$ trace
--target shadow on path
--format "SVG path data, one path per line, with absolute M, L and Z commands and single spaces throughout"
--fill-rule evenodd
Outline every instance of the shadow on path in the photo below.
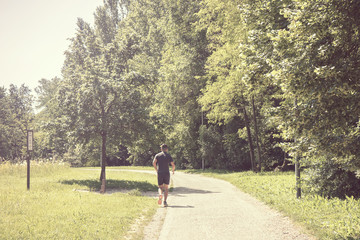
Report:
M 169 208 L 194 208 L 194 206 L 186 205 L 187 206 L 174 205 L 170 205 L 166 207 Z
M 120 180 L 116 180 L 108 179 L 110 180 L 106 180 L 106 188 L 109 189 L 127 189 L 125 190 L 137 189 L 141 191 L 157 191 L 157 186 L 146 181 L 136 181 Z M 77 185 L 85 186 L 91 191 L 99 191 L 101 186 L 101 182 L 97 180 L 93 179 L 86 179 L 82 180 L 76 179 L 71 179 L 69 180 L 64 180 L 60 181 L 61 184 L 72 185 L 76 184 Z
M 172 194 L 172 195 L 183 194 L 204 194 L 213 193 L 217 193 L 219 192 L 207 191 L 208 190 L 195 189 L 184 187 L 174 187 Z

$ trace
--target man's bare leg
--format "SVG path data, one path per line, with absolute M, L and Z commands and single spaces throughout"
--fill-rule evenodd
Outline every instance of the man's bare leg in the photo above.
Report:
M 164 192 L 163 188 L 165 188 L 163 186 L 165 185 L 160 185 L 158 189 L 159 195 L 162 195 Z
M 163 195 L 162 195 L 164 191 L 163 188 L 164 185 L 160 185 L 158 189 L 159 197 L 158 204 L 161 205 L 162 203 L 162 201 Z
M 169 192 L 168 187 L 169 185 L 164 184 L 164 202 L 168 201 L 167 200 L 168 194 L 168 190 Z

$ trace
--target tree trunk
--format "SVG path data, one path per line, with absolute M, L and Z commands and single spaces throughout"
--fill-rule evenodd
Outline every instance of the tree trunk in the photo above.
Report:
M 243 107 L 243 111 L 245 120 L 245 124 L 247 132 L 248 140 L 249 144 L 250 152 L 251 165 L 252 171 L 255 171 L 254 156 L 254 150 L 252 138 L 251 134 L 250 125 L 249 117 L 248 116 L 245 107 Z
M 201 112 L 201 126 L 205 125 L 204 124 L 204 114 L 205 113 Z M 205 160 L 203 156 L 202 157 L 202 170 L 205 170 Z
M 255 105 L 254 96 L 252 96 L 252 101 L 253 117 L 254 124 L 255 136 L 256 143 L 257 147 L 257 151 L 259 167 L 259 171 L 261 172 L 261 165 L 262 161 L 261 156 L 261 151 L 259 141 L 259 137 L 257 121 L 256 114 L 256 109 Z
M 281 167 L 283 170 L 286 166 L 286 152 L 284 152 L 284 158 L 283 163 Z
M 300 168 L 300 164 L 299 159 L 298 152 L 296 152 L 295 159 L 295 167 L 296 185 L 296 196 L 297 198 L 301 198 L 301 183 Z M 295 97 L 294 107 L 295 105 L 295 119 L 297 119 L 299 115 L 297 105 L 297 100 Z M 296 132 L 294 138 L 294 143 L 297 144 L 297 139 Z
M 299 158 L 297 153 L 296 152 L 295 163 L 295 167 L 296 183 L 296 196 L 297 198 L 301 198 L 301 184 L 300 167 Z
M 101 180 L 106 179 L 105 173 L 106 159 L 106 147 L 107 133 L 104 131 L 103 130 L 101 134 L 102 138 L 102 142 L 101 155 L 101 170 L 100 181 L 103 181 Z

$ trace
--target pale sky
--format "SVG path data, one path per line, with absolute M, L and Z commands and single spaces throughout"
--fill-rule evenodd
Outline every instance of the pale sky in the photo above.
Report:
M 69 44 L 68 38 L 73 37 L 75 32 L 77 19 L 79 17 L 93 25 L 93 14 L 97 6 L 102 5 L 103 0 L 0 0 L 0 85 L 8 89 L 11 83 L 19 86 L 24 83 L 33 90 L 37 85 L 39 80 L 42 78 L 50 79 L 56 76 L 61 77 L 61 70 L 64 59 L 64 52 L 67 48 Z

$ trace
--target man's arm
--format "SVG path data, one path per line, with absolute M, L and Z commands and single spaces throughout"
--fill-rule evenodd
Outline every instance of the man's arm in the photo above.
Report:
M 158 159 L 154 158 L 153 163 L 153 165 L 157 173 L 157 160 Z
M 172 169 L 173 175 L 175 170 L 175 165 L 173 161 L 172 163 L 171 161 Z

